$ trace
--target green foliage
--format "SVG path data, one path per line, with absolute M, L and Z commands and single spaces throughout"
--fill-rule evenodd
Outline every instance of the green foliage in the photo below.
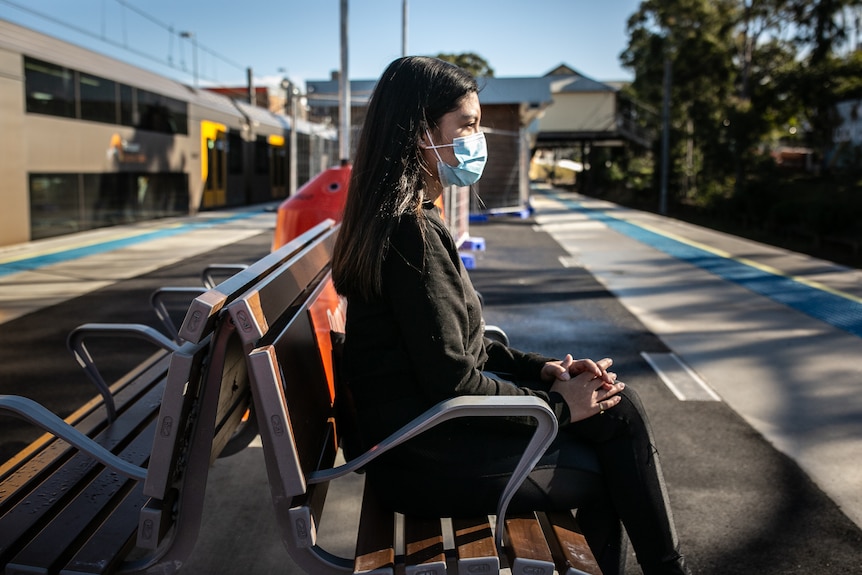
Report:
M 818 146 L 822 158 L 832 141 L 831 136 L 836 124 L 835 103 L 849 97 L 862 97 L 862 54 L 838 52 L 847 39 L 853 8 L 858 16 L 862 0 L 644 0 L 628 22 L 629 43 L 620 60 L 635 73 L 627 96 L 659 111 L 664 97 L 663 66 L 666 57 L 672 64 L 670 128 L 671 132 L 672 200 L 696 200 L 698 194 L 716 195 L 715 189 L 740 191 L 765 149 L 793 135 L 789 130 L 808 128 L 808 140 L 793 143 Z M 661 134 L 661 117 L 650 118 L 652 132 Z M 657 147 L 652 153 L 656 161 L 660 160 Z
M 619 58 L 635 75 L 622 96 L 648 110 L 661 110 L 664 97 L 663 75 L 665 58 L 670 60 L 672 72 L 670 88 L 670 158 L 669 197 L 671 210 L 687 211 L 762 233 L 799 235 L 813 242 L 843 241 L 858 247 L 862 230 L 855 224 L 862 215 L 862 194 L 855 179 L 862 171 L 862 150 L 847 143 L 836 147 L 832 137 L 839 120 L 835 104 L 850 99 L 862 99 L 862 52 L 847 44 L 862 15 L 862 0 L 643 0 L 628 22 L 628 45 Z M 602 175 L 607 186 L 613 185 L 622 172 L 628 188 L 657 187 L 662 122 L 661 113 L 640 115 L 641 127 L 656 135 L 654 147 L 637 157 L 638 162 L 652 164 L 652 170 L 633 170 L 634 158 L 612 163 Z M 770 153 L 782 146 L 803 147 L 813 150 L 814 173 L 792 172 L 777 166 Z
M 434 57 L 454 64 L 468 71 L 475 77 L 494 77 L 494 71 L 486 60 L 477 54 L 468 52 L 459 54 L 449 53 L 440 53 Z

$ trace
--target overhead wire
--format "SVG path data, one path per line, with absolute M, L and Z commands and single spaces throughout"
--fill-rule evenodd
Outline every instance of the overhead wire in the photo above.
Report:
M 12 0 L 0 0 L 0 4 L 5 4 L 83 35 L 97 40 L 113 47 L 119 48 L 144 59 L 188 74 L 188 71 L 175 65 L 170 54 L 165 60 L 148 52 L 129 46 L 124 33 L 124 42 L 108 39 L 104 33 L 100 34 L 70 23 Z M 169 50 L 171 50 L 174 37 L 181 38 L 181 32 L 176 32 L 173 26 L 166 24 L 138 7 L 125 0 L 115 0 L 118 4 L 141 17 L 146 19 L 155 25 L 167 31 L 170 39 Z M 241 71 L 245 71 L 248 67 L 240 65 L 212 49 L 196 41 L 196 48 L 201 51 Z M 212 78 L 204 78 L 208 80 L 215 80 Z

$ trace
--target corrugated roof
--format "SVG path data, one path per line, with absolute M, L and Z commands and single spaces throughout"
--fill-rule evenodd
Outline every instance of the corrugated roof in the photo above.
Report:
M 338 98 L 339 90 L 339 84 L 338 80 L 312 80 L 306 82 L 306 88 L 309 105 L 316 106 L 337 107 L 340 103 Z M 371 95 L 376 84 L 376 80 L 350 80 L 351 101 L 354 106 L 362 106 L 366 105 Z
M 540 107 L 548 105 L 552 102 L 551 92 L 548 81 L 543 78 L 522 77 L 518 78 L 506 78 L 490 77 L 477 79 L 480 89 L 479 98 L 482 105 L 505 104 L 527 104 L 531 107 Z
M 576 75 L 572 76 L 550 76 L 543 78 L 550 82 L 552 93 L 603 92 L 617 92 L 616 88 L 612 86 L 581 75 Z
M 477 79 L 480 89 L 479 95 L 481 104 L 517 104 L 526 103 L 534 107 L 550 104 L 552 100 L 547 78 L 498 78 L 493 77 Z M 310 104 L 321 106 L 338 106 L 338 81 L 334 80 L 306 81 Z M 368 102 L 377 80 L 351 80 L 351 100 L 354 105 L 360 105 Z

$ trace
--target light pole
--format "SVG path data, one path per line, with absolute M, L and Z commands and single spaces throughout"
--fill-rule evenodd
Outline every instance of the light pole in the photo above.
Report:
M 660 194 L 659 212 L 662 216 L 667 214 L 667 199 L 668 191 L 669 167 L 670 109 L 670 96 L 672 77 L 672 64 L 669 55 L 665 55 L 664 61 L 663 84 L 662 130 L 661 155 Z
M 339 143 L 341 165 L 345 166 L 349 164 L 350 149 L 351 111 L 351 89 L 349 77 L 348 54 L 348 0 L 340 0 L 340 72 L 339 76 L 340 112 Z
M 408 48 L 408 0 L 403 0 L 402 7 L 402 57 L 407 56 Z
M 288 196 L 293 196 L 296 192 L 298 183 L 297 150 L 297 132 L 298 110 L 298 102 L 301 95 L 300 90 L 287 78 L 282 78 L 281 86 L 285 91 L 285 104 L 290 106 L 291 122 L 289 137 L 289 185 Z
M 195 34 L 189 31 L 180 32 L 180 37 L 185 39 L 189 39 L 192 41 L 193 51 L 192 57 L 193 61 L 193 70 L 194 86 L 196 90 L 198 87 L 198 78 L 197 55 L 197 43 Z

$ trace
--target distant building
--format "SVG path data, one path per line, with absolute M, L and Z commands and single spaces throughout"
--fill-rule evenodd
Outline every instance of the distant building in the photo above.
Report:
M 562 63 L 543 77 L 548 81 L 554 103 L 540 120 L 538 146 L 547 148 L 585 146 L 621 146 L 631 144 L 647 147 L 652 143 L 652 136 L 644 132 L 638 125 L 638 116 L 650 113 L 623 96 L 620 91 L 623 84 L 599 82 Z
M 270 100 L 268 88 L 264 87 L 254 87 L 254 102 L 250 102 L 250 95 L 248 86 L 234 86 L 232 87 L 208 87 L 202 88 L 208 91 L 223 95 L 232 99 L 242 101 L 248 103 L 252 103 L 257 106 L 266 109 L 270 109 Z
M 471 199 L 470 212 L 476 214 L 527 209 L 529 198 L 529 169 L 531 157 L 536 149 L 573 148 L 580 146 L 586 156 L 590 146 L 651 145 L 652 139 L 637 128 L 637 115 L 647 113 L 620 95 L 620 85 L 598 82 L 563 64 L 541 77 L 479 78 L 482 121 L 489 147 L 489 158 L 482 178 L 475 188 L 476 193 Z M 329 80 L 307 81 L 309 116 L 311 121 L 337 125 L 339 120 L 339 86 L 337 71 Z M 364 121 L 367 104 L 376 80 L 351 80 L 351 142 L 355 144 L 356 136 Z
M 470 209 L 472 214 L 500 210 L 519 210 L 526 209 L 529 195 L 529 163 L 531 150 L 535 143 L 535 121 L 552 101 L 547 81 L 541 78 L 480 78 L 480 100 L 483 112 L 482 125 L 486 132 L 490 153 L 483 177 L 476 186 Z M 307 82 L 309 112 L 311 121 L 338 123 L 339 99 L 337 73 L 329 80 Z M 364 122 L 367 103 L 375 86 L 376 80 L 351 80 L 351 123 L 353 130 L 351 141 L 355 143 L 358 132 Z

